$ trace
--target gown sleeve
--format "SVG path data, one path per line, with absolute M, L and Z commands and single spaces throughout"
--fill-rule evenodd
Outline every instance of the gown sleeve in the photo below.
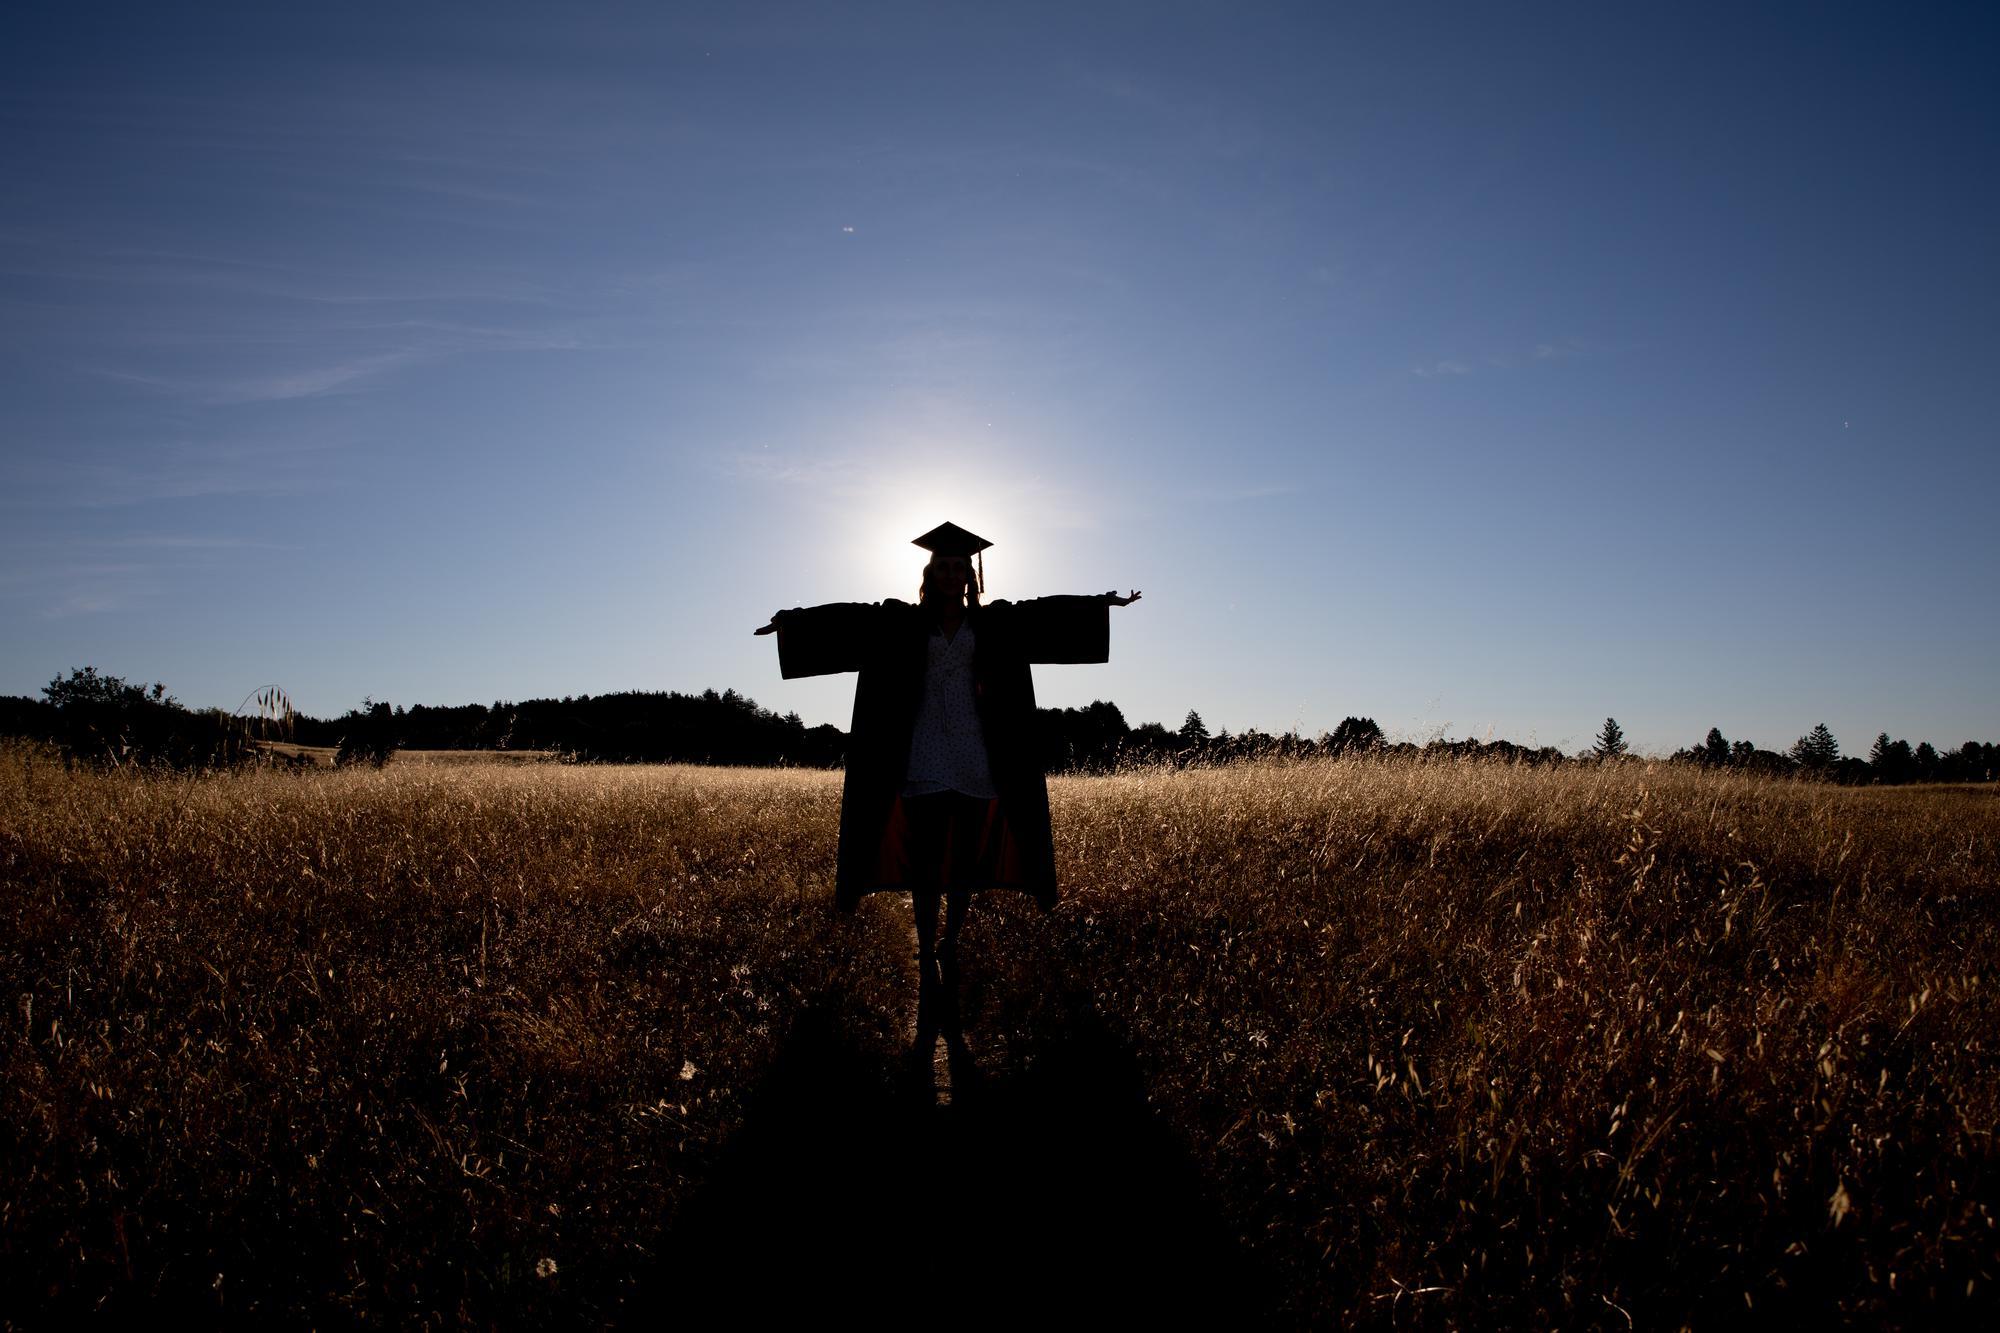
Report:
M 775 617 L 781 675 L 785 679 L 861 670 L 880 632 L 884 607 L 871 603 L 837 603 L 779 612 Z
M 1101 663 L 1109 661 L 1109 606 L 1101 596 L 1050 596 L 1010 604 L 1008 611 L 1010 629 L 1027 662 L 1040 664 Z

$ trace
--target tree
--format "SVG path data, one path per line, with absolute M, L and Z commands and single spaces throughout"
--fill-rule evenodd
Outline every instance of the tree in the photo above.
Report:
M 1706 766 L 1717 767 L 1727 766 L 1731 757 L 1731 746 L 1717 727 L 1710 727 L 1699 754 L 1700 761 Z
M 1190 709 L 1178 733 L 1179 739 L 1187 746 L 1199 746 L 1209 741 L 1210 734 L 1205 724 L 1197 711 Z
M 1740 739 L 1731 743 L 1729 759 L 1732 764 L 1739 765 L 1747 765 L 1753 761 L 1757 753 L 1755 743 L 1746 739 Z
M 1790 756 L 1803 767 L 1812 771 L 1820 771 L 1830 768 L 1840 757 L 1839 747 L 1829 728 L 1822 722 L 1815 725 L 1812 731 L 1799 738 L 1792 749 Z
M 1172 753 L 1176 749 L 1175 734 L 1170 732 L 1161 723 L 1149 722 L 1132 729 L 1126 741 L 1125 753 L 1130 760 L 1139 762 L 1156 761 Z
M 1340 723 L 1327 742 L 1327 748 L 1334 755 L 1374 751 L 1381 748 L 1384 742 L 1384 735 L 1378 724 L 1371 718 L 1348 716 Z
M 1920 781 L 1930 781 L 1937 777 L 1940 764 L 1940 756 L 1930 742 L 1924 741 L 1918 745 L 1912 757 L 1915 778 Z
M 1887 733 L 1879 733 L 1871 749 L 1868 762 L 1875 782 L 1894 784 L 1908 781 L 1913 763 L 1912 749 L 1906 740 L 1891 740 Z
M 57 713 L 61 744 L 71 759 L 113 765 L 138 757 L 143 749 L 141 737 L 158 729 L 154 714 L 178 705 L 166 695 L 164 686 L 157 683 L 150 688 L 127 683 L 122 677 L 99 673 L 94 666 L 86 666 L 54 678 L 43 689 L 44 696 Z
M 1613 718 L 1607 717 L 1591 753 L 1600 759 L 1613 759 L 1627 754 L 1629 747 L 1624 739 L 1622 730 Z
M 1990 747 L 1977 742 L 1968 740 L 1954 753 L 1957 761 L 1957 781 L 1987 781 L 1991 775 L 1991 766 L 1987 759 Z
M 103 707 L 128 710 L 154 704 L 170 708 L 179 708 L 178 702 L 167 695 L 164 684 L 156 683 L 149 687 L 129 684 L 121 677 L 100 674 L 93 665 L 72 670 L 68 677 L 57 676 L 42 690 L 49 703 L 59 709 L 74 707 Z
M 191 768 L 235 762 L 248 753 L 247 732 L 217 709 L 193 714 L 167 693 L 164 684 L 137 685 L 87 666 L 51 680 L 43 692 L 56 718 L 57 739 L 72 760 L 110 765 L 135 764 Z
M 340 765 L 367 762 L 378 768 L 386 764 L 401 744 L 398 721 L 389 703 L 365 698 L 361 707 L 352 711 L 340 720 L 344 728 L 335 761 Z
M 1037 709 L 1035 718 L 1039 744 L 1048 771 L 1087 771 L 1114 767 L 1130 730 L 1120 709 L 1113 703 L 1099 700 L 1079 709 Z

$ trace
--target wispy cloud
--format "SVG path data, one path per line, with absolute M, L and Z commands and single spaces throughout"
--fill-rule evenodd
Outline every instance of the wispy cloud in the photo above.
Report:
M 217 404 L 264 402 L 311 397 L 357 387 L 364 382 L 431 358 L 422 352 L 407 349 L 360 356 L 339 362 L 311 367 L 288 373 L 223 381 L 209 389 L 205 401 Z
M 361 390 L 426 365 L 483 353 L 575 350 L 602 338 L 607 321 L 602 302 L 542 289 L 509 274 L 350 255 L 332 264 L 307 265 L 252 256 L 220 256 L 193 249 L 134 244 L 116 235 L 62 235 L 17 228 L 0 232 L 0 275 L 10 276 L 0 339 L 41 361 L 198 405 L 219 406 L 303 399 Z
M 1206 502 L 1231 504 L 1278 498 L 1299 493 L 1300 487 L 1290 483 L 1269 483 L 1215 489 L 1195 493 L 1194 500 Z
M 144 372 L 105 365 L 80 365 L 76 369 L 101 378 L 206 405 L 221 406 L 306 398 L 359 387 L 363 382 L 426 359 L 423 354 L 405 350 L 372 354 L 267 374 L 247 376 L 196 372 Z
M 227 536 L 171 535 L 154 535 L 150 536 L 129 536 L 107 540 L 103 544 L 109 547 L 131 549 L 153 549 L 173 551 L 242 550 L 265 550 L 296 549 L 285 544 Z
M 1434 378 L 1471 375 L 1480 369 L 1506 370 L 1570 359 L 1587 355 L 1583 341 L 1573 338 L 1536 342 L 1525 350 L 1513 349 L 1486 353 L 1474 362 L 1455 359 L 1443 359 L 1411 368 L 1411 374 L 1419 378 Z
M 860 460 L 848 457 L 809 456 L 762 446 L 755 449 L 727 449 L 714 456 L 710 463 L 714 471 L 726 477 L 777 486 L 798 487 L 838 498 L 852 498 L 868 492 L 867 470 Z
M 155 533 L 114 536 L 22 540 L 0 544 L 0 605 L 13 604 L 19 612 L 50 620 L 117 612 L 166 595 L 198 571 L 222 568 L 252 552 L 287 549 L 280 545 L 230 534 L 198 533 Z
M 206 497 L 292 497 L 325 487 L 333 478 L 333 468 L 343 449 L 337 441 L 261 439 L 230 441 L 171 440 L 93 449 L 76 454 L 26 456 L 0 463 L 0 484 L 7 496 L 0 507 L 31 511 L 114 508 Z
M 319 336 L 289 331 L 262 336 L 247 330 L 234 337 L 220 339 L 159 337 L 127 354 L 133 364 L 84 363 L 74 367 L 86 374 L 152 390 L 199 405 L 220 406 L 281 401 L 360 391 L 398 374 L 424 365 L 479 353 L 577 350 L 588 343 L 576 330 L 565 327 L 494 327 L 454 321 L 409 319 L 362 325 L 327 326 Z M 362 350 L 311 346 L 316 341 L 340 344 L 363 344 Z M 246 373 L 240 366 L 257 362 L 272 363 L 269 369 Z
M 43 619 L 63 619 L 118 612 L 159 593 L 165 585 L 155 571 L 143 565 L 76 565 L 53 571 L 31 588 L 23 588 L 38 605 L 35 612 Z
M 561 310 L 567 304 L 559 295 L 517 274 L 452 275 L 396 272 L 375 264 L 357 268 L 354 260 L 307 265 L 285 260 L 126 243 L 118 240 L 18 228 L 0 231 L 0 276 L 74 284 L 87 296 L 91 289 L 189 294 L 342 307 L 401 308 L 485 303 Z

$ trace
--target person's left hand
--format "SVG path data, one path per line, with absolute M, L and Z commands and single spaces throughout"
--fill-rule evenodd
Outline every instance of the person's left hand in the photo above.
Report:
M 1137 590 L 1133 590 L 1129 595 L 1121 597 L 1113 590 L 1102 595 L 1104 600 L 1110 605 L 1119 606 L 1125 606 L 1141 598 L 1141 593 Z

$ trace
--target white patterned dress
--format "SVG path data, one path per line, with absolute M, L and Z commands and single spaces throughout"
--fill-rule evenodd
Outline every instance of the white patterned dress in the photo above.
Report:
M 924 692 L 915 718 L 903 796 L 913 796 L 952 791 L 984 800 L 997 797 L 974 695 L 973 663 L 976 644 L 972 625 L 963 622 L 952 637 L 935 630 L 929 636 Z

